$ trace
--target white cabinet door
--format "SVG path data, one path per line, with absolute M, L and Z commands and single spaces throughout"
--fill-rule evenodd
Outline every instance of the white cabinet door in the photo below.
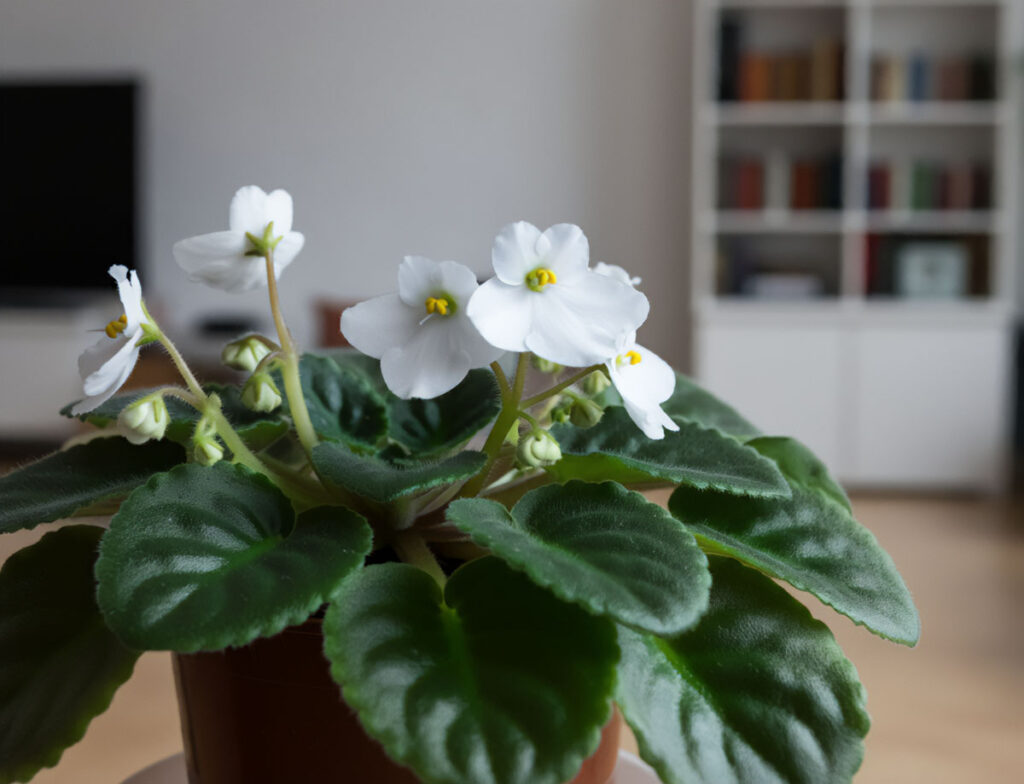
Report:
M 910 327 L 861 328 L 857 342 L 858 378 L 857 406 L 855 411 L 854 466 L 852 480 L 869 485 L 909 487 L 915 486 L 999 490 L 1005 478 L 1008 431 L 1008 336 L 1004 327 L 980 325 L 972 328 Z
M 731 404 L 766 434 L 794 436 L 809 446 L 839 476 L 844 475 L 842 432 L 846 403 L 842 373 L 844 331 L 838 326 L 816 325 L 735 325 L 705 324 L 698 331 L 698 379 L 713 392 Z

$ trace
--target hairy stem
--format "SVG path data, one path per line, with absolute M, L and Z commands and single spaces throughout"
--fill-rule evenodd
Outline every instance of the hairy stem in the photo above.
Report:
M 593 365 L 579 371 L 563 381 L 540 393 L 522 401 L 521 408 L 527 409 L 561 392 L 565 389 L 581 380 L 596 370 L 600 369 L 602 365 Z
M 273 249 L 268 249 L 264 257 L 265 261 L 270 305 L 282 352 L 282 375 L 293 421 L 300 441 L 307 454 L 311 456 L 312 451 L 318 442 L 303 395 L 299 370 L 299 358 L 295 343 L 285 322 L 281 311 L 273 259 Z

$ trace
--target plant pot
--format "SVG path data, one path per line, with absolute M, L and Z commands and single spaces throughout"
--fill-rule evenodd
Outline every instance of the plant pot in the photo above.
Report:
M 388 784 L 418 784 L 419 780 L 410 770 L 391 761 L 377 742 L 366 735 L 353 712 L 342 700 L 322 652 L 321 620 L 311 619 L 270 638 L 259 639 L 245 647 L 173 657 L 188 774 L 190 784 Z M 601 745 L 587 761 L 571 784 L 607 784 L 617 760 L 621 721 L 617 712 L 602 733 Z

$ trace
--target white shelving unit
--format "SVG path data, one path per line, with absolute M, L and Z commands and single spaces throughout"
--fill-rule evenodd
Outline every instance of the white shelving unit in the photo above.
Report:
M 692 302 L 695 365 L 698 377 L 768 431 L 794 434 L 811 445 L 847 484 L 872 487 L 1001 490 L 1008 476 L 1011 334 L 1020 212 L 1017 205 L 1021 112 L 1015 64 L 1024 34 L 1024 1 L 992 0 L 696 0 L 693 44 L 695 112 L 692 137 Z M 767 52 L 811 47 L 816 36 L 834 36 L 842 41 L 844 101 L 718 101 L 719 26 L 724 14 L 739 20 L 752 48 Z M 760 209 L 718 209 L 720 155 L 766 155 L 780 146 L 797 155 L 833 147 L 842 157 L 841 208 L 793 210 L 775 203 Z M 980 248 L 973 291 L 960 300 L 929 301 L 883 296 L 868 287 L 868 237 L 970 238 Z M 991 208 L 966 210 L 868 209 L 868 166 L 879 157 L 915 155 L 951 162 L 966 157 L 988 161 L 991 173 Z M 997 97 L 978 101 L 874 101 L 871 92 L 872 62 L 878 55 L 942 57 L 978 52 L 992 55 Z M 723 283 L 733 262 L 721 249 L 733 243 L 791 257 L 822 280 L 822 297 L 777 302 L 742 296 Z

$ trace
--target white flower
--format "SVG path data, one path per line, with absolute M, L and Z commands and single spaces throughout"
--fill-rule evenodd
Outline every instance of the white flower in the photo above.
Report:
M 478 288 L 475 274 L 469 268 L 452 261 L 435 262 L 425 257 L 405 257 L 399 268 L 398 293 L 374 298 L 347 309 L 341 316 L 341 330 L 347 340 L 360 351 L 381 360 L 381 371 L 388 388 L 400 398 L 433 398 L 455 387 L 471 369 L 486 366 L 500 357 L 504 351 L 486 343 L 467 316 L 467 303 Z
M 80 355 L 78 362 L 85 398 L 72 406 L 71 413 L 76 416 L 93 410 L 111 397 L 125 382 L 135 366 L 140 351 L 139 342 L 145 335 L 144 327 L 148 322 L 142 303 L 142 293 L 137 274 L 133 269 L 130 274 L 124 265 L 113 265 L 107 271 L 117 282 L 119 295 L 125 314 L 106 325 L 104 337 Z
M 605 363 L 612 381 L 623 400 L 625 409 L 633 421 L 649 438 L 657 440 L 664 438 L 664 430 L 679 431 L 679 426 L 662 409 L 660 404 L 669 399 L 674 391 L 675 377 L 673 369 L 657 355 L 635 343 L 635 333 L 623 338 L 614 356 Z
M 272 223 L 268 239 L 274 247 L 273 259 L 276 279 L 304 246 L 304 235 L 292 230 L 293 206 L 290 193 L 279 189 L 268 194 L 256 186 L 246 186 L 236 192 L 231 203 L 229 213 L 229 230 L 206 234 L 179 241 L 172 247 L 176 262 L 188 273 L 190 279 L 233 293 L 246 291 L 267 285 L 266 264 L 262 256 L 246 255 L 255 248 L 248 235 L 262 239 Z
M 602 362 L 612 354 L 621 336 L 635 331 L 647 317 L 649 305 L 646 297 L 627 284 L 589 269 L 589 243 L 579 227 L 567 223 L 553 226 L 542 233 L 530 223 L 520 222 L 505 227 L 495 239 L 491 259 L 497 277 L 482 284 L 468 305 L 468 315 L 484 338 L 494 346 L 513 352 L 530 351 L 543 358 L 566 366 L 579 367 Z
M 629 272 L 622 267 L 617 265 L 608 264 L 604 262 L 597 262 L 593 269 L 596 273 L 616 279 L 628 284 L 634 288 L 638 287 L 642 282 L 642 277 L 630 276 Z
M 164 437 L 169 421 L 169 414 L 165 402 L 159 393 L 141 398 L 123 409 L 117 418 L 117 429 L 131 444 L 140 445 L 152 439 L 159 440 Z

